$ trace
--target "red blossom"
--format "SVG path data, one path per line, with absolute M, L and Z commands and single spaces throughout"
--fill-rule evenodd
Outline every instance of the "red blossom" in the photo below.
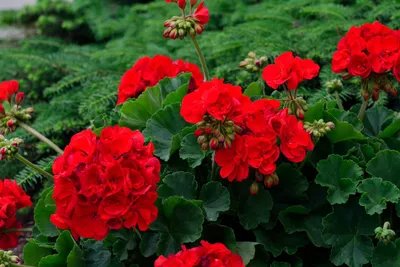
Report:
M 199 24 L 203 26 L 207 24 L 210 18 L 209 12 L 208 8 L 204 6 L 204 1 L 202 1 L 198 6 L 194 12 L 192 16 L 199 21 Z
M 16 93 L 19 89 L 19 85 L 18 81 L 14 80 L 9 80 L 11 81 L 5 81 L 0 83 L 0 102 L 4 101 L 8 101 L 10 100 L 12 95 Z
M 51 222 L 61 229 L 70 229 L 74 237 L 93 238 L 97 240 L 103 240 L 110 229 L 130 228 L 136 227 L 143 231 L 147 230 L 150 224 L 156 219 L 158 211 L 154 203 L 157 198 L 156 185 L 159 181 L 160 163 L 153 155 L 154 147 L 152 143 L 145 145 L 143 136 L 140 132 L 117 126 L 102 129 L 99 137 L 89 130 L 79 133 L 72 138 L 70 144 L 65 148 L 63 156 L 58 157 L 53 165 L 53 171 L 55 175 L 55 184 L 53 198 L 56 203 L 56 213 L 51 216 Z
M 172 78 L 176 77 L 179 73 L 189 72 L 193 74 L 190 83 L 189 90 L 193 91 L 195 89 L 203 82 L 204 77 L 197 65 L 181 60 L 173 61 L 168 56 L 157 55 L 153 58 L 145 57 L 139 59 L 132 68 L 125 73 L 122 78 L 118 90 L 118 104 L 124 103 L 128 99 L 137 97 L 149 87 L 155 86 L 159 81 L 167 77 Z

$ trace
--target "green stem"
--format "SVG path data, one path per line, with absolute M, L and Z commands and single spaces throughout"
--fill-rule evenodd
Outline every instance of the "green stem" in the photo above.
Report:
M 31 232 L 34 230 L 31 228 L 7 228 L 9 229 L 5 229 L 0 232 L 6 233 L 17 232 Z
M 19 154 L 15 154 L 15 156 L 14 157 L 23 163 L 37 172 L 48 179 L 52 181 L 54 180 L 54 177 L 49 173 L 45 171 L 28 160 Z
M 135 228 L 133 228 L 135 232 L 138 236 L 141 241 L 142 239 L 142 238 L 141 234 L 138 229 L 134 227 Z
M 197 52 L 202 66 L 203 72 L 205 79 L 205 81 L 210 81 L 210 78 L 208 69 L 204 55 L 199 45 L 195 36 L 190 36 Z
M 18 125 L 22 128 L 29 133 L 33 135 L 48 145 L 58 153 L 61 155 L 62 153 L 63 155 L 63 150 L 47 138 L 41 134 L 31 127 L 24 123 L 20 121 L 18 121 Z
M 335 95 L 339 109 L 342 110 L 344 110 L 344 108 L 341 100 L 340 97 L 339 93 L 336 91 L 335 90 Z
M 359 112 L 358 117 L 361 121 L 363 120 L 366 110 L 368 106 L 368 100 L 369 99 L 365 100 L 364 101 Z

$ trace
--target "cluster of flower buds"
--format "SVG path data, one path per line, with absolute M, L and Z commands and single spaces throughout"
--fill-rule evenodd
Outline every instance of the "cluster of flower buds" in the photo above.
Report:
M 298 119 L 303 120 L 304 120 L 305 116 L 305 113 L 308 109 L 307 103 L 302 97 L 299 97 L 295 98 L 289 98 L 284 101 L 284 108 L 288 108 L 288 114 L 291 115 L 295 115 Z
M 0 161 L 3 160 L 12 160 L 18 151 L 20 146 L 23 142 L 23 140 L 19 138 L 13 138 L 9 140 L 7 139 L 2 135 L 0 135 Z
M 258 72 L 264 68 L 268 63 L 268 58 L 264 56 L 259 58 L 255 55 L 257 54 L 253 52 L 249 52 L 248 55 L 248 57 L 239 63 L 239 67 L 244 69 L 248 71 L 249 72 Z
M 165 38 L 178 39 L 176 38 L 182 39 L 186 36 L 189 35 L 193 37 L 197 34 L 201 34 L 204 30 L 204 26 L 208 23 L 209 19 L 209 13 L 208 9 L 204 6 L 204 2 L 200 3 L 193 13 L 193 7 L 197 4 L 197 0 L 190 0 L 190 14 L 188 15 L 185 14 L 186 0 L 166 0 L 166 2 L 173 2 L 177 3 L 179 7 L 182 11 L 183 16 L 175 16 L 170 19 L 166 20 L 164 23 L 165 30 L 163 35 Z
M 304 125 L 304 129 L 311 135 L 316 138 L 320 138 L 324 136 L 324 135 L 332 130 L 335 126 L 336 125 L 332 122 L 328 122 L 326 123 L 321 119 L 319 120 L 313 120 L 315 121 L 311 123 L 309 122 L 305 122 Z
M 385 222 L 383 228 L 381 227 L 377 227 L 375 230 L 375 238 L 376 238 L 381 241 L 382 241 L 386 244 L 392 240 L 396 237 L 396 233 L 392 230 L 390 228 L 390 224 L 389 222 Z
M 398 95 L 397 89 L 393 87 L 392 83 L 390 81 L 387 77 L 383 77 L 374 78 L 372 75 L 370 79 L 372 81 L 370 82 L 365 82 L 365 87 L 364 85 L 360 92 L 364 100 L 366 101 L 371 97 L 374 102 L 375 102 L 379 99 L 379 95 L 381 91 L 382 90 L 389 95 L 393 96 L 394 97 Z
M 0 250 L 0 267 L 4 267 L 15 266 L 15 264 L 17 264 L 21 262 L 21 261 L 18 256 L 13 255 L 13 251 L 8 251 Z
M 211 116 L 206 115 L 201 122 L 197 124 L 197 129 L 193 134 L 199 139 L 197 139 L 203 150 L 209 150 L 207 149 L 215 150 L 219 148 L 226 147 L 224 148 L 230 147 L 236 133 L 242 133 L 242 128 L 236 125 L 235 125 L 233 121 L 228 119 L 222 122 L 216 119 Z
M 256 195 L 258 193 L 259 189 L 259 183 L 263 182 L 265 186 L 265 187 L 270 188 L 279 184 L 279 178 L 277 174 L 275 173 L 270 174 L 272 175 L 264 175 L 256 171 L 255 178 L 255 183 L 254 181 L 250 188 L 250 192 L 252 195 Z
M 333 79 L 332 81 L 326 82 L 326 84 L 327 90 L 329 94 L 334 94 L 336 92 L 341 93 L 343 89 L 343 85 L 340 79 Z
M 32 114 L 34 113 L 34 109 L 32 108 L 21 109 L 21 106 L 17 105 L 15 105 L 11 108 L 9 112 L 6 112 L 3 106 L 3 105 L 0 104 L 0 134 L 8 134 L 6 133 L 11 132 L 15 131 L 18 121 L 24 122 L 28 122 L 31 118 Z

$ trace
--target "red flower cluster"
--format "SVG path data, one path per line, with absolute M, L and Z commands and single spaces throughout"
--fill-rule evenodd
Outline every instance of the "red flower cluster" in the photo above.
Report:
M 286 52 L 279 56 L 274 60 L 275 64 L 271 64 L 265 67 L 262 74 L 262 77 L 271 88 L 276 89 L 281 85 L 286 83 L 289 90 L 293 90 L 297 89 L 299 83 L 305 80 L 310 80 L 314 78 L 318 75 L 320 68 L 318 65 L 311 60 L 308 59 L 304 60 L 299 57 L 294 57 L 292 52 Z
M 264 175 L 269 175 L 275 172 L 276 167 L 275 163 L 279 157 L 281 151 L 291 162 L 301 162 L 305 158 L 307 150 L 312 150 L 314 146 L 310 136 L 304 129 L 301 121 L 297 121 L 296 117 L 288 114 L 288 109 L 279 110 L 280 102 L 276 100 L 263 99 L 252 102 L 248 97 L 243 95 L 240 87 L 224 84 L 222 80 L 215 79 L 210 82 L 203 83 L 197 90 L 185 96 L 182 103 L 181 114 L 185 120 L 191 123 L 197 123 L 198 127 L 195 133 L 204 150 L 209 147 L 216 150 L 215 161 L 221 167 L 220 176 L 231 181 L 235 180 L 242 181 L 248 177 L 250 165 Z M 278 138 L 280 139 L 280 150 L 277 144 Z
M 70 143 L 65 149 L 63 155 L 57 158 L 53 165 L 53 172 L 55 176 L 55 185 L 53 197 L 56 203 L 56 213 L 51 216 L 51 222 L 61 229 L 70 229 L 74 237 L 93 238 L 97 240 L 104 239 L 110 229 L 114 229 L 138 227 L 142 231 L 147 230 L 150 224 L 156 219 L 158 211 L 154 204 L 157 198 L 156 185 L 160 178 L 160 164 L 158 159 L 153 156 L 154 147 L 152 143 L 144 146 L 144 136 L 138 131 L 132 131 L 127 128 L 116 126 L 103 129 L 99 138 L 90 130 L 86 130 L 73 136 Z
M 225 247 L 227 246 L 220 243 L 211 244 L 205 241 L 201 241 L 201 246 L 190 249 L 186 249 L 183 245 L 183 250 L 174 255 L 169 255 L 168 258 L 161 256 L 155 261 L 154 267 L 198 267 L 202 266 L 213 267 L 243 267 L 245 266 L 242 259 L 239 255 L 233 253 Z
M 209 11 L 204 5 L 204 1 L 202 1 L 198 6 L 194 12 L 189 16 L 191 17 L 197 20 L 197 21 L 203 28 L 204 30 L 204 24 L 205 26 L 208 22 L 210 18 Z M 166 0 L 164 1 L 169 3 L 173 2 L 178 4 L 178 5 L 181 9 L 185 9 L 186 5 L 186 0 Z M 194 6 L 197 4 L 197 0 L 190 0 L 190 4 L 192 8 Z
M 8 101 L 11 102 L 11 99 L 14 94 L 19 90 L 19 85 L 18 81 L 14 80 L 9 80 L 11 81 L 5 81 L 0 83 L 0 103 L 4 101 Z
M 120 104 L 124 102 L 128 99 L 137 97 L 149 87 L 155 86 L 159 81 L 167 77 L 173 78 L 174 77 L 181 73 L 188 72 L 192 73 L 192 77 L 189 86 L 189 90 L 193 90 L 199 86 L 203 81 L 204 77 L 197 65 L 181 60 L 173 61 L 167 56 L 158 55 L 152 58 L 148 57 L 144 57 L 138 60 L 132 68 L 125 73 L 121 80 L 118 90 L 118 100 L 117 104 Z
M 1 181 L 0 179 L 0 249 L 7 249 L 15 247 L 18 245 L 18 238 L 20 233 L 16 229 L 22 228 L 22 225 L 18 222 L 16 218 L 16 214 L 17 210 L 26 207 L 33 206 L 29 196 L 24 192 L 22 188 L 18 186 L 16 182 L 8 179 Z M 11 232 L 4 232 L 2 231 L 9 229 Z
M 400 70 L 399 65 L 395 64 L 399 57 L 400 47 L 400 32 L 389 28 L 376 21 L 373 24 L 367 23 L 359 27 L 353 26 L 340 41 L 337 47 L 337 51 L 333 54 L 332 65 L 332 70 L 336 73 L 341 73 L 347 71 L 352 76 L 359 76 L 364 79 L 368 77 L 371 72 L 378 74 L 384 73 L 393 69 L 393 71 L 397 79 L 400 80 Z

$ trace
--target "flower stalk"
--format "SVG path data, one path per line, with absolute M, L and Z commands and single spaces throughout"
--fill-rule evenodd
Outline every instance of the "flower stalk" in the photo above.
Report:
M 365 98 L 359 112 L 358 117 L 362 122 L 363 119 L 368 106 L 368 100 L 369 98 L 366 99 Z
M 52 181 L 54 180 L 54 177 L 49 173 L 37 166 L 19 154 L 18 153 L 14 155 L 15 159 L 17 159 L 43 176 Z
M 210 77 L 206 61 L 203 53 L 195 36 L 190 35 L 192 41 L 198 54 L 200 62 L 201 62 L 203 72 L 205 79 L 205 81 L 210 81 Z

